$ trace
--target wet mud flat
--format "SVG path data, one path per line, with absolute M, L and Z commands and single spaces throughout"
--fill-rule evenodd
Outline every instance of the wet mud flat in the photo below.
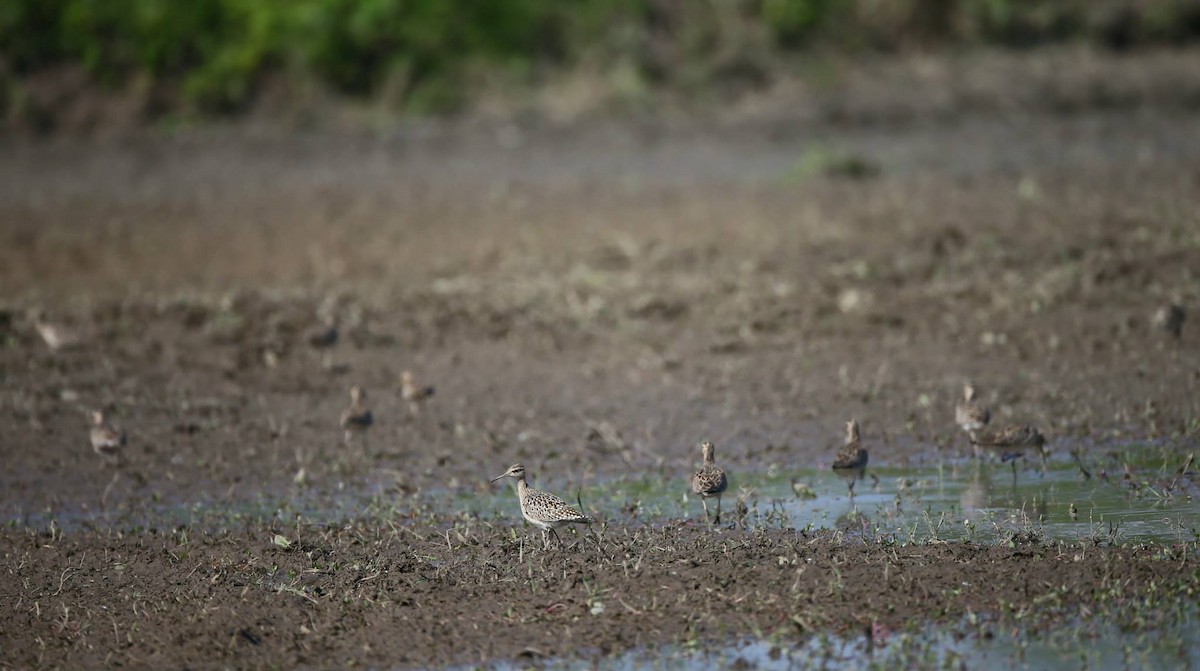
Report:
M 795 646 L 822 632 L 890 631 L 944 619 L 1010 628 L 1058 613 L 1101 613 L 1131 627 L 1184 619 L 1169 598 L 1194 590 L 1193 478 L 1175 476 L 1200 436 L 1200 338 L 1196 338 L 1200 126 L 1189 98 L 1135 98 L 1116 104 L 997 113 L 969 106 L 942 114 L 688 128 L 599 125 L 570 132 L 481 128 L 431 137 L 245 136 L 217 131 L 125 142 L 9 147 L 0 156 L 0 511 L 4 525 L 0 664 L 11 666 L 423 666 L 705 644 L 759 636 Z M 1061 533 L 1122 509 L 1136 484 L 1138 514 L 1164 513 L 1151 545 L 1004 536 L 1002 542 L 891 541 L 842 521 L 844 488 L 824 481 L 845 420 L 855 417 L 885 486 L 861 489 L 860 511 L 881 524 L 933 504 L 959 522 L 970 505 L 1004 520 L 1036 495 Z M 1050 438 L 1052 478 L 1009 488 L 1007 467 L 939 491 L 934 472 L 966 465 L 970 449 L 952 419 L 965 380 L 975 381 L 998 424 L 1034 423 Z M 680 519 L 679 496 L 707 438 L 734 484 L 788 497 L 794 476 L 816 489 L 823 511 L 788 502 L 798 533 L 779 524 L 713 531 Z M 521 460 L 538 486 L 570 498 L 579 490 L 608 524 L 601 545 L 567 536 L 568 548 L 542 552 L 538 534 L 519 527 L 514 499 L 487 480 Z M 87 444 L 87 410 L 99 407 L 130 436 L 120 467 L 107 464 Z M 354 384 L 367 388 L 375 420 L 367 444 L 343 445 L 338 420 Z M 49 351 L 28 316 L 34 308 L 82 333 L 78 347 Z M 1178 300 L 1192 311 L 1179 339 L 1154 328 L 1154 310 Z M 415 413 L 403 399 L 398 377 L 409 369 L 438 392 Z M 314 351 L 304 334 L 331 317 L 342 335 L 330 352 Z M 1106 485 L 1078 484 L 1071 452 Z M 641 491 L 626 498 L 615 479 L 639 473 Z
M 9 277 L 0 359 L 5 391 L 0 413 L 4 432 L 1 506 L 11 520 L 39 511 L 135 501 L 207 499 L 232 503 L 266 492 L 359 486 L 370 477 L 402 492 L 480 483 L 518 459 L 540 476 L 585 483 L 640 468 L 671 481 L 691 472 L 699 440 L 715 440 L 722 463 L 732 468 L 818 468 L 828 464 L 848 417 L 858 418 L 874 465 L 927 464 L 971 453 L 952 416 L 964 380 L 974 380 L 1000 424 L 1035 424 L 1050 438 L 1054 459 L 1067 460 L 1070 446 L 1120 439 L 1172 439 L 1181 462 L 1200 429 L 1200 344 L 1190 320 L 1177 340 L 1153 327 L 1153 311 L 1172 300 L 1195 301 L 1200 252 L 1194 217 L 1200 191 L 1193 164 L 1166 157 L 1131 177 L 1108 162 L 974 178 L 939 173 L 855 181 L 820 178 L 795 184 L 644 187 L 515 185 L 475 200 L 441 184 L 425 195 L 369 181 L 244 201 L 244 195 L 202 206 L 153 189 L 131 203 L 117 198 L 108 233 L 86 228 L 104 194 L 8 205 L 4 270 L 28 266 L 44 283 Z M 129 434 L 127 477 L 109 491 L 112 472 L 85 445 L 88 409 L 101 408 Z M 367 388 L 376 420 L 368 447 L 343 448 L 337 422 L 354 384 Z M 77 349 L 50 352 L 25 316 L 34 307 L 88 335 Z M 410 368 L 438 392 L 416 416 L 401 398 L 400 373 Z M 339 319 L 342 337 L 325 362 L 304 337 L 327 313 Z M 336 210 L 349 201 L 363 210 L 338 226 L 297 219 L 298 211 Z M 114 289 L 110 283 L 125 272 L 145 274 L 152 289 Z M 1104 121 L 1104 131 L 1134 133 L 1153 134 L 1124 116 Z M 308 277 L 309 264 L 344 268 L 345 275 Z M 384 247 L 401 256 L 390 265 L 368 257 Z M 491 241 L 490 225 L 513 236 L 511 245 Z M 210 244 L 200 268 L 187 249 Z M 224 280 L 195 280 L 225 263 Z M 368 242 L 347 245 L 340 225 Z M 1095 152 L 1105 152 L 1107 134 L 1097 133 Z
M 866 637 L 882 649 L 894 637 L 930 623 L 971 622 L 961 635 L 986 638 L 1014 629 L 1041 627 L 1080 613 L 1109 614 L 1124 627 L 1154 627 L 1187 616 L 1185 607 L 1200 586 L 1200 567 L 1194 546 L 1121 547 L 1052 543 L 999 547 L 965 543 L 909 545 L 824 532 L 713 530 L 692 524 L 669 523 L 660 528 L 598 528 L 586 538 L 565 533 L 564 544 L 543 551 L 537 533 L 462 517 L 412 526 L 363 520 L 335 526 L 260 526 L 225 532 L 176 529 L 123 534 L 91 531 L 69 533 L 5 529 L 0 597 L 10 606 L 0 641 L 8 668 L 188 665 L 249 668 L 350 665 L 378 668 L 404 668 L 601 655 L 668 644 L 697 647 L 752 635 L 782 647 L 799 647 L 816 632 Z

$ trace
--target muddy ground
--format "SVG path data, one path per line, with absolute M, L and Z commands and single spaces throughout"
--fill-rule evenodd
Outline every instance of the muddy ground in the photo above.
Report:
M 341 528 L 289 528 L 292 545 L 284 549 L 258 530 L 213 534 L 183 531 L 73 537 L 15 531 L 4 533 L 6 587 L 6 658 L 15 666 L 119 666 L 332 667 L 403 668 L 575 654 L 604 654 L 669 642 L 724 641 L 759 630 L 789 647 L 818 631 L 873 638 L 880 646 L 914 622 L 952 619 L 970 613 L 996 613 L 965 633 L 984 636 L 1069 613 L 1083 603 L 1097 610 L 1132 612 L 1152 587 L 1165 601 L 1200 587 L 1200 564 L 1192 557 L 1162 549 L 1030 547 L 1006 548 L 954 544 L 898 547 L 785 532 L 722 534 L 696 526 L 607 531 L 598 545 L 590 538 L 543 551 L 501 529 L 478 525 L 437 533 L 421 528 L 352 525 Z
M 127 666 L 428 665 L 577 650 L 612 651 L 687 638 L 722 639 L 780 626 L 844 628 L 999 609 L 1000 600 L 1040 599 L 1066 580 L 1065 607 L 1092 602 L 1105 574 L 1132 588 L 1154 579 L 1185 588 L 1195 583 L 1194 560 L 1168 565 L 1139 549 L 1069 550 L 958 546 L 891 549 L 732 528 L 710 534 L 694 524 L 622 531 L 622 511 L 605 511 L 610 544 L 543 553 L 503 527 L 442 538 L 463 516 L 429 503 L 480 491 L 511 462 L 524 461 L 537 483 L 566 492 L 635 470 L 661 474 L 665 487 L 682 487 L 702 438 L 713 439 L 728 470 L 827 466 L 848 416 L 861 422 L 873 465 L 963 459 L 969 449 L 953 429 L 953 403 L 964 380 L 974 379 L 1000 422 L 1036 423 L 1050 436 L 1056 459 L 1112 438 L 1162 440 L 1183 459 L 1199 433 L 1200 342 L 1195 325 L 1200 286 L 1200 118 L 1196 113 L 1200 54 L 1185 51 L 1089 61 L 1074 53 L 953 63 L 910 62 L 911 77 L 855 77 L 827 91 L 787 90 L 737 116 L 549 123 L 519 120 L 406 124 L 370 132 L 271 130 L 255 125 L 48 142 L 6 138 L 0 151 L 0 408 L 4 569 L 0 662 L 8 666 Z M 283 523 L 262 500 L 357 501 L 394 500 L 393 516 L 338 512 L 351 526 L 311 527 L 291 549 L 270 544 Z M 121 466 L 107 465 L 88 448 L 85 410 L 101 407 L 130 434 Z M 377 420 L 367 444 L 343 448 L 337 422 L 352 383 L 366 387 Z M 31 308 L 79 335 L 79 346 L 51 352 L 32 329 Z M 415 415 L 400 398 L 398 374 L 409 368 L 438 391 Z M 1151 314 L 1173 300 L 1193 309 L 1180 340 L 1152 328 Z M 312 350 L 303 336 L 326 316 L 337 320 L 341 338 L 328 354 Z M 583 580 L 613 593 L 601 620 L 588 615 Z M 181 512 L 199 510 L 207 522 L 178 528 Z M 544 630 L 546 622 L 573 624 L 570 636 Z M 951 599 L 947 580 L 973 584 Z M 897 571 L 880 591 L 881 565 Z M 826 587 L 836 565 L 842 589 Z

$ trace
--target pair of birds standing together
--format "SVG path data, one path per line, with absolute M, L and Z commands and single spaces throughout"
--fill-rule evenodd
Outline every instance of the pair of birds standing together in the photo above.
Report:
M 558 496 L 530 487 L 527 482 L 525 467 L 520 462 L 510 466 L 504 473 L 491 479 L 492 483 L 508 477 L 514 480 L 522 515 L 524 519 L 542 531 L 544 548 L 549 548 L 549 535 L 561 542 L 556 528 L 572 524 L 591 524 L 594 520 L 568 504 Z M 728 483 L 725 472 L 715 465 L 715 447 L 712 442 L 706 441 L 701 444 L 704 462 L 702 469 L 694 474 L 692 481 L 693 491 L 699 495 L 704 504 L 707 519 L 707 498 L 717 497 L 717 524 L 720 517 L 720 496 L 727 489 Z
M 1016 474 L 1016 459 L 1025 457 L 1028 452 L 1036 451 L 1041 458 L 1044 470 L 1047 457 L 1046 439 L 1036 427 L 1029 425 L 1012 425 L 999 429 L 987 429 L 991 419 L 990 409 L 977 400 L 975 387 L 969 383 L 963 386 L 963 399 L 956 405 L 955 422 L 968 436 L 977 458 L 981 458 L 986 454 L 991 454 L 1000 458 L 1001 462 L 1011 462 L 1015 482 Z
M 591 524 L 594 520 L 568 504 L 558 496 L 530 487 L 527 482 L 525 467 L 520 462 L 510 466 L 504 473 L 491 479 L 492 483 L 508 477 L 514 480 L 523 518 L 542 531 L 544 549 L 549 546 L 549 535 L 553 535 L 555 539 L 561 541 L 557 533 L 557 528 L 571 524 Z M 715 447 L 711 441 L 701 443 L 704 466 L 692 476 L 692 491 L 700 496 L 708 519 L 707 498 L 717 497 L 717 508 L 716 523 L 720 522 L 720 498 L 729 485 L 724 471 L 715 465 Z
M 373 415 L 366 403 L 367 394 L 362 387 L 355 385 L 350 389 L 351 404 L 343 412 L 340 418 L 340 425 L 344 432 L 344 444 L 349 445 L 356 435 L 361 437 L 365 446 L 367 439 L 367 433 L 373 424 Z M 415 416 L 420 413 L 420 405 L 435 394 L 435 387 L 418 385 L 411 371 L 406 370 L 401 373 L 401 398 L 409 404 L 410 413 Z
M 706 501 L 711 498 L 717 498 L 716 515 L 713 523 L 720 523 L 721 497 L 728 488 L 728 479 L 724 471 L 715 464 L 715 445 L 710 441 L 703 441 L 701 447 L 703 466 L 693 474 L 691 481 L 692 492 L 700 497 L 707 520 L 709 513 Z M 852 498 L 855 481 L 863 477 L 869 458 L 868 451 L 861 445 L 859 424 L 852 418 L 846 425 L 847 434 L 845 443 L 836 454 L 832 467 L 836 474 L 848 481 L 849 492 Z
M 848 482 L 849 494 L 854 497 L 854 484 L 864 476 L 869 459 L 869 453 L 861 443 L 859 423 L 854 419 L 850 419 L 846 425 L 846 440 L 835 456 L 832 467 L 835 473 Z M 724 471 L 715 464 L 715 445 L 709 441 L 704 441 L 701 445 L 703 464 L 701 468 L 693 474 L 691 482 L 692 491 L 701 498 L 707 520 L 708 516 L 707 499 L 717 498 L 717 507 L 714 523 L 720 523 L 720 509 L 721 497 L 728 487 L 728 480 Z

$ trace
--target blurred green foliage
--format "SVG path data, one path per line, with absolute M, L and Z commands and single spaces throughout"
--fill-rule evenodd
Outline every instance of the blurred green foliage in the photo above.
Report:
M 635 2 L 582 0 L 565 3 L 536 0 L 483 1 L 479 0 L 3 0 L 0 4 L 0 56 L 17 75 L 60 63 L 77 63 L 101 81 L 114 82 L 139 73 L 158 81 L 178 81 L 189 99 L 205 107 L 232 107 L 247 98 L 257 77 L 272 69 L 311 75 L 345 93 L 363 95 L 376 91 L 386 76 L 403 79 L 407 95 L 419 97 L 423 88 L 459 80 L 467 67 L 477 64 L 505 68 L 527 68 L 539 61 L 561 61 L 567 57 L 567 43 L 639 4 Z
M 778 42 L 786 46 L 796 46 L 811 38 L 827 19 L 832 10 L 838 4 L 838 0 L 809 0 L 805 1 L 787 0 L 763 0 L 761 7 L 762 19 Z
M 157 86 L 170 86 L 185 103 L 206 110 L 233 110 L 251 99 L 258 83 L 271 73 L 310 79 L 349 95 L 368 96 L 385 89 L 410 108 L 439 112 L 461 103 L 472 73 L 494 71 L 529 77 L 547 68 L 566 67 L 584 60 L 633 70 L 648 82 L 702 83 L 725 75 L 754 76 L 761 55 L 814 47 L 891 50 L 916 44 L 989 42 L 1017 46 L 1062 39 L 1082 39 L 1117 47 L 1142 42 L 1179 42 L 1200 35 L 1200 0 L 727 0 L 0 0 L 0 75 L 20 77 L 64 63 L 81 67 L 96 80 L 114 86 L 138 76 Z

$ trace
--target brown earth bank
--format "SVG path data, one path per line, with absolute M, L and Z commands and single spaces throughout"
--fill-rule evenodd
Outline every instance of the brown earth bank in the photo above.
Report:
M 544 550 L 535 533 L 461 520 L 438 530 L 380 523 L 325 527 L 254 528 L 213 534 L 186 528 L 137 534 L 4 530 L 0 594 L 7 605 L 0 641 L 5 668 L 69 668 L 122 667 L 259 668 L 352 666 L 411 668 L 512 658 L 595 654 L 688 641 L 724 641 L 758 632 L 791 646 L 818 629 L 855 637 L 873 629 L 877 645 L 885 645 L 891 634 L 932 622 L 956 622 L 969 612 L 984 616 L 963 633 L 982 636 L 1085 610 L 1145 619 L 1147 610 L 1168 618 L 1172 603 L 1187 603 L 1200 585 L 1195 549 L 1182 546 L 1156 548 L 1034 545 L 1007 548 L 957 544 L 908 546 L 796 532 L 711 530 L 672 523 L 656 529 L 607 529 L 581 539 L 566 533 L 563 545 Z

